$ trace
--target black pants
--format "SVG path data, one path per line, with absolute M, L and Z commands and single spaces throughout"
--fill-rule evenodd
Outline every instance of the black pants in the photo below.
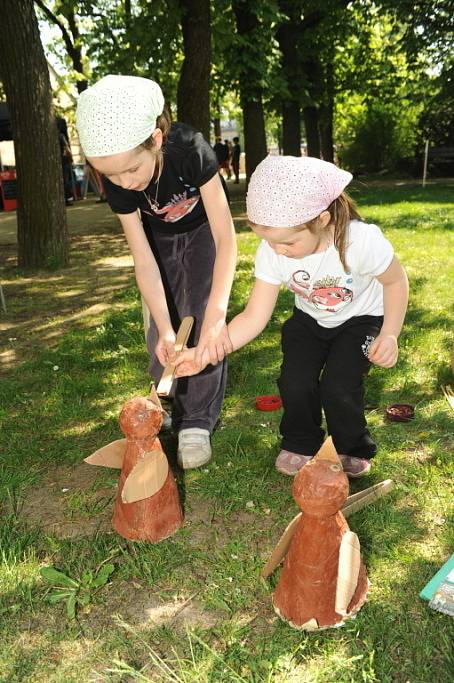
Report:
M 366 355 L 368 347 L 379 332 L 384 318 L 380 316 L 357 316 L 334 328 L 323 328 L 310 316 L 295 308 L 293 316 L 284 323 L 282 330 L 283 363 L 278 384 L 283 402 L 284 412 L 280 427 L 282 438 L 282 448 L 299 454 L 313 455 L 319 450 L 324 438 L 324 431 L 321 426 L 323 408 L 328 429 L 338 453 L 370 459 L 376 452 L 376 446 L 368 432 L 364 411 L 364 399 L 363 378 L 371 366 Z
M 64 187 L 65 199 L 73 198 L 73 176 L 72 163 L 67 157 L 62 157 L 62 167 L 63 179 Z
M 151 247 L 158 264 L 165 290 L 168 308 L 174 330 L 177 331 L 182 318 L 188 315 L 194 316 L 194 325 L 187 346 L 197 345 L 211 287 L 216 250 L 209 224 L 205 223 L 193 231 L 180 234 L 171 234 L 147 231 Z M 224 396 L 227 376 L 227 364 L 225 360 L 215 366 L 210 365 L 201 373 L 192 377 L 180 378 L 174 383 L 172 413 L 172 426 L 175 431 L 191 427 L 203 428 L 212 432 L 220 413 Z M 156 384 L 160 379 L 163 369 L 154 352 L 159 334 L 152 318 L 151 320 L 147 343 L 151 357 L 150 372 Z

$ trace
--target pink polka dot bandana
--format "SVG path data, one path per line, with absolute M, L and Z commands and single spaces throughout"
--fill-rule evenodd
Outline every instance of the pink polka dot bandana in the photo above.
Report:
M 328 207 L 342 192 L 352 179 L 352 174 L 318 158 L 308 157 L 277 156 L 269 155 L 256 168 L 250 179 L 246 201 L 248 219 L 255 224 L 270 227 L 293 227 L 303 224 L 316 217 Z
M 107 156 L 131 150 L 145 141 L 155 129 L 157 117 L 162 113 L 164 106 L 164 99 L 160 86 L 152 80 L 139 77 L 115 75 L 108 75 L 81 93 L 78 100 L 76 115 L 76 124 L 82 148 L 86 156 L 91 157 Z

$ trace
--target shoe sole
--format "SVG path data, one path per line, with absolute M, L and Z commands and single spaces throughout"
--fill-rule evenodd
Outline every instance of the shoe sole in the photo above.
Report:
M 301 467 L 295 470 L 289 471 L 282 467 L 276 466 L 276 470 L 281 473 L 290 476 L 295 476 L 300 470 L 304 465 L 304 463 Z
M 193 469 L 200 467 L 208 463 L 211 459 L 211 454 L 201 459 L 195 460 L 191 459 L 190 462 L 185 462 L 182 456 L 177 452 L 177 462 L 180 468 L 184 470 Z
M 306 456 L 300 456 L 297 454 L 293 454 L 293 457 L 297 456 L 306 458 L 297 467 L 295 463 L 292 464 L 287 462 L 288 466 L 286 468 L 286 461 L 289 457 L 285 456 L 281 460 L 279 455 L 275 462 L 275 467 L 277 471 L 283 474 L 290 476 L 294 476 L 309 462 L 311 458 L 307 459 Z
M 293 476 L 293 477 L 297 474 L 299 470 L 292 472 L 287 471 L 283 469 L 276 468 L 276 469 L 278 472 L 288 476 Z
M 368 468 L 359 473 L 353 473 L 345 472 L 348 478 L 353 479 L 360 478 L 369 474 L 371 467 Z

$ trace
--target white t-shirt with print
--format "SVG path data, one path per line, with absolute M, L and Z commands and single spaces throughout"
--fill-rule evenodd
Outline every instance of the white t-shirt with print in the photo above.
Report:
M 385 237 L 378 226 L 355 220 L 350 222 L 346 260 L 349 272 L 344 271 L 337 249 L 332 244 L 326 251 L 301 258 L 292 258 L 276 254 L 264 239 L 256 252 L 255 267 L 255 277 L 271 284 L 282 284 L 295 293 L 295 304 L 297 308 L 310 315 L 322 326 L 328 328 L 336 327 L 354 316 L 367 315 L 383 316 L 383 287 L 375 277 L 384 273 L 391 263 L 394 254 L 392 245 Z

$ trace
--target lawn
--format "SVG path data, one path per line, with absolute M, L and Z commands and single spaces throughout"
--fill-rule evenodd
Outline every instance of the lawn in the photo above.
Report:
M 14 267 L 14 245 L 0 247 L 0 272 L 9 310 L 0 317 L 0 354 L 4 367 L 0 380 L 0 630 L 0 678 L 2 682 L 168 681 L 190 683 L 332 683 L 443 683 L 454 679 L 453 619 L 431 610 L 417 594 L 453 551 L 453 416 L 440 388 L 453 380 L 450 364 L 453 343 L 454 221 L 453 186 L 449 183 L 431 186 L 355 187 L 354 195 L 366 220 L 378 223 L 390 238 L 410 277 L 411 301 L 400 343 L 400 361 L 393 370 L 373 369 L 367 381 L 367 418 L 380 447 L 370 477 L 351 486 L 352 492 L 391 477 L 396 490 L 376 504 L 349 517 L 349 524 L 359 537 L 372 588 L 367 603 L 357 617 L 341 629 L 306 634 L 292 630 L 275 616 L 270 597 L 279 574 L 264 582 L 259 573 L 282 530 L 298 510 L 290 494 L 291 480 L 274 471 L 280 413 L 259 413 L 253 405 L 256 394 L 275 393 L 280 362 L 279 329 L 292 307 L 292 295 L 283 291 L 270 324 L 260 338 L 231 357 L 228 388 L 222 418 L 213 438 L 214 458 L 205 469 L 177 474 L 186 520 L 184 528 L 158 545 L 126 542 L 109 528 L 118 472 L 83 464 L 83 457 L 119 436 L 118 415 L 124 400 L 147 392 L 148 382 L 140 303 L 127 250 L 114 217 L 88 206 L 68 210 L 79 212 L 78 225 L 72 232 L 72 266 L 63 272 L 25 274 Z M 241 310 L 251 288 L 256 237 L 245 228 L 243 195 L 233 196 L 240 255 L 229 315 Z M 56 601 L 56 590 L 39 573 L 46 565 L 65 573 L 77 618 L 68 617 L 68 599 Z M 411 423 L 389 423 L 384 417 L 385 406 L 396 401 L 414 404 L 416 416 Z M 171 462 L 175 459 L 175 440 L 168 435 L 163 441 Z

